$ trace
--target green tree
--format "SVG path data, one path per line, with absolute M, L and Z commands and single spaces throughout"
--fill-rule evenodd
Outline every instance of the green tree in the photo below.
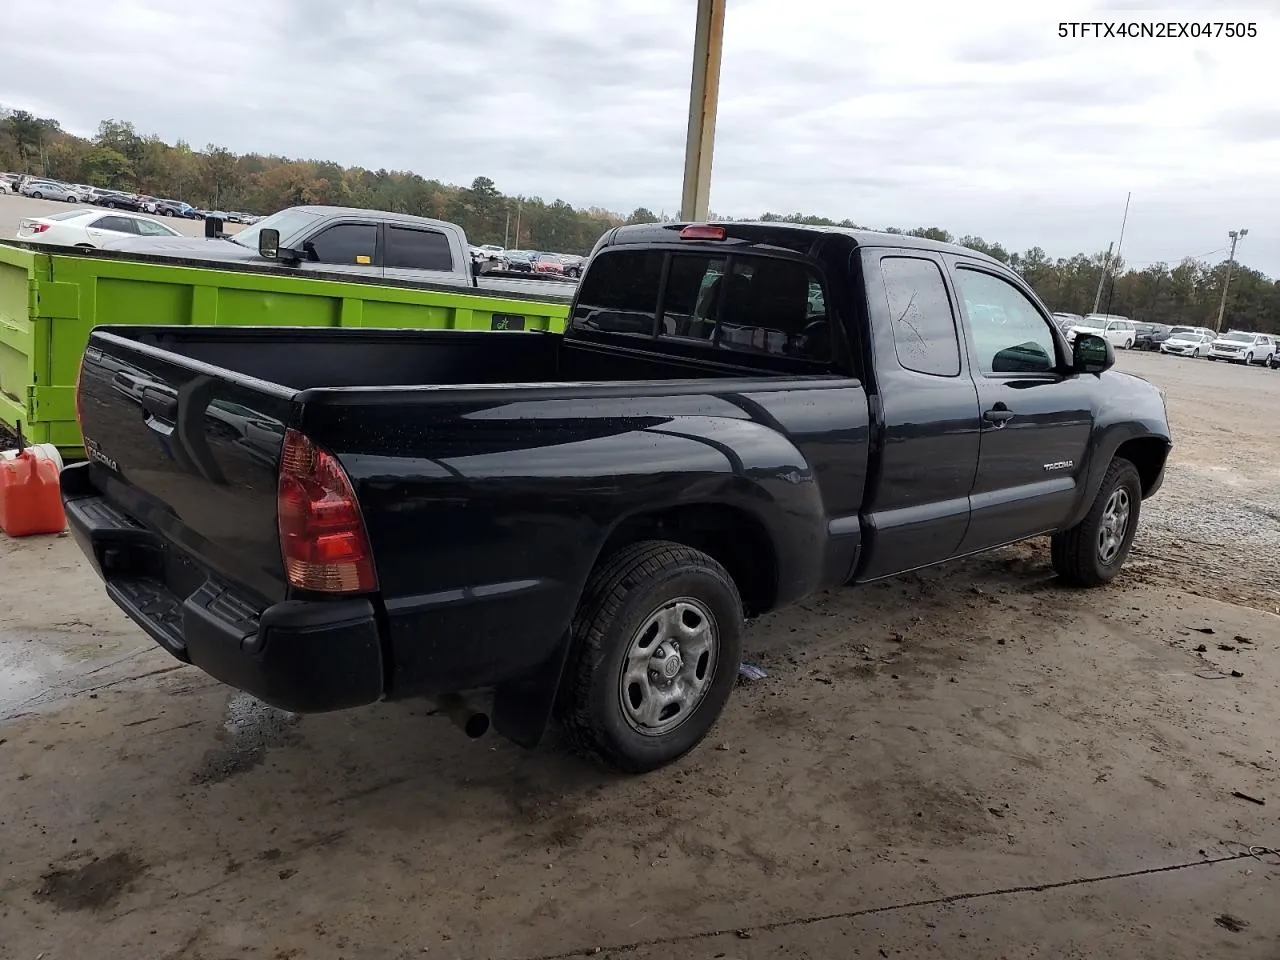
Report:
M 137 133 L 131 122 L 109 119 L 99 122 L 97 135 L 94 142 L 99 146 L 113 150 L 124 156 L 134 165 L 140 165 L 143 154 L 143 140 Z
M 626 224 L 632 225 L 656 223 L 659 222 L 659 218 L 649 209 L 642 206 L 636 208 L 626 219 Z
M 109 147 L 95 146 L 86 152 L 80 164 L 80 179 L 89 185 L 117 189 L 133 186 L 135 179 L 135 171 L 128 158 Z
M 228 149 L 209 143 L 202 153 L 198 167 L 201 187 L 206 201 L 216 208 L 221 208 L 224 203 L 228 203 L 231 193 L 236 181 L 236 157 Z

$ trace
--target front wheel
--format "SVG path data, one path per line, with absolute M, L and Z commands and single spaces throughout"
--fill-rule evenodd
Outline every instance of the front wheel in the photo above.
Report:
M 43 194 L 39 191 L 35 191 L 30 195 L 34 199 L 43 199 Z
M 1254 355 L 1250 352 L 1245 356 L 1244 362 L 1246 366 L 1253 365 L 1254 361 Z
M 1193 358 L 1198 358 L 1201 356 L 1200 349 L 1197 347 L 1193 349 L 1191 356 Z M 1211 360 L 1217 359 L 1211 356 L 1208 358 Z
M 737 587 L 725 569 L 708 554 L 677 543 L 652 540 L 629 545 L 605 560 L 591 577 L 573 623 L 573 651 L 565 672 L 560 717 L 574 744 L 619 771 L 644 773 L 670 763 L 694 748 L 706 736 L 724 708 L 736 678 L 741 656 L 743 609 Z
M 1135 466 L 1128 460 L 1117 458 L 1110 464 L 1090 510 L 1083 520 L 1074 527 L 1056 534 L 1051 538 L 1051 562 L 1056 573 L 1072 586 L 1091 587 L 1107 584 L 1118 574 L 1128 554 L 1138 525 L 1142 492 L 1141 481 Z

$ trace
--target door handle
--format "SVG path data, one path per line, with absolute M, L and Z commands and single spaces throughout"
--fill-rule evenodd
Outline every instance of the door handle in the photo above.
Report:
M 994 406 L 983 414 L 983 419 L 988 422 L 993 424 L 998 428 L 1002 428 L 1014 417 L 1014 413 L 1008 409 L 1006 405 L 1001 402 L 997 402 Z

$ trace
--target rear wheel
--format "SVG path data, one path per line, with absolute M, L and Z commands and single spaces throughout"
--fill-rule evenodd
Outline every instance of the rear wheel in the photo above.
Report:
M 1118 574 L 1129 552 L 1139 521 L 1142 491 L 1140 478 L 1135 466 L 1128 460 L 1117 458 L 1110 464 L 1090 510 L 1084 519 L 1074 527 L 1054 535 L 1051 540 L 1051 559 L 1053 568 L 1063 580 L 1074 586 L 1093 587 L 1108 583 Z
M 39 191 L 34 191 L 30 196 L 34 199 L 43 199 L 43 194 Z
M 591 577 L 573 624 L 573 650 L 565 674 L 560 717 L 574 745 L 619 770 L 633 774 L 656 769 L 686 754 L 705 737 L 721 713 L 735 681 L 741 657 L 742 605 L 736 585 L 722 566 L 706 553 L 668 541 L 646 541 L 626 547 L 604 561 Z

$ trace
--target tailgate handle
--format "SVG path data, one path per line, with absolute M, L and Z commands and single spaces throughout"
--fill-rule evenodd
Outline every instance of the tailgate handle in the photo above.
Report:
M 172 422 L 176 420 L 178 405 L 177 396 L 169 396 L 151 388 L 144 387 L 142 392 L 141 405 L 146 412 L 156 417 Z

